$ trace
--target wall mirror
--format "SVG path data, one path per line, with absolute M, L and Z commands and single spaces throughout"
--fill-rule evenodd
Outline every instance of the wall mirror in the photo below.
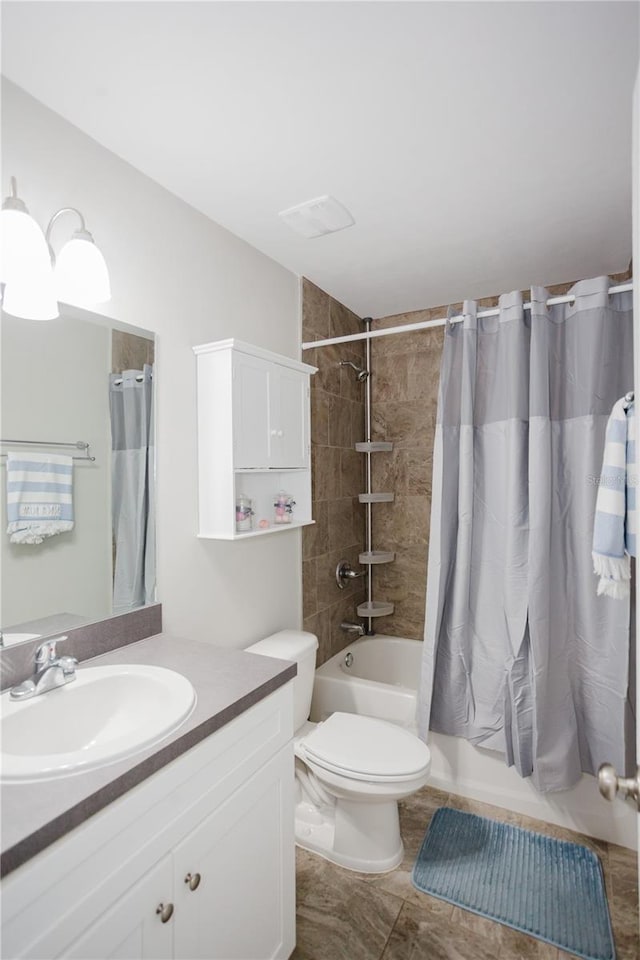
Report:
M 133 610 L 155 600 L 154 334 L 75 307 L 61 306 L 59 319 L 41 322 L 18 319 L 3 313 L 0 335 L 1 357 L 0 561 L 1 569 L 0 622 L 4 647 Z M 46 525 L 37 530 L 37 516 L 55 515 L 66 519 L 68 506 L 50 507 L 53 500 L 71 501 L 74 526 L 35 542 Z M 73 457 L 59 466 L 65 482 L 71 475 L 71 495 L 49 496 L 61 490 L 57 461 L 41 462 L 42 456 Z

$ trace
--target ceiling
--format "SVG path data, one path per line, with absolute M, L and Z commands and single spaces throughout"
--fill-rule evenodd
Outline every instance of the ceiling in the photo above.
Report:
M 256 2 L 12 2 L 2 2 L 3 72 L 14 82 L 160 184 L 294 272 L 305 275 L 360 314 L 377 316 L 624 269 L 631 256 L 631 100 L 638 55 L 638 3 L 632 2 Z M 277 218 L 278 211 L 324 194 L 332 194 L 352 212 L 356 226 L 312 240 L 297 237 Z

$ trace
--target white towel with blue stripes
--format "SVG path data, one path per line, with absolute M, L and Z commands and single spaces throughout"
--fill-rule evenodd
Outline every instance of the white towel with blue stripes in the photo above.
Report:
M 14 453 L 7 453 L 7 532 L 12 543 L 29 544 L 38 544 L 48 537 L 72 530 L 74 525 L 73 504 L 73 462 L 70 456 Z
M 637 471 L 635 445 L 635 413 L 633 400 L 625 397 L 615 403 L 607 425 L 603 464 L 597 494 L 592 553 L 595 573 L 600 577 L 596 593 L 618 599 L 625 599 L 630 594 L 630 556 L 636 556 L 636 499 Z

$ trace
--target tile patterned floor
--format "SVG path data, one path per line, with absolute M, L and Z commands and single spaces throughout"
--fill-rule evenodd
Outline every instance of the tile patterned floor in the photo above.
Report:
M 495 807 L 425 788 L 400 805 L 401 827 L 405 850 L 404 862 L 394 871 L 384 875 L 359 874 L 339 868 L 310 853 L 297 848 L 297 946 L 291 960 L 570 960 L 571 955 L 509 928 L 419 892 L 411 884 L 410 873 L 429 821 L 436 808 L 446 805 L 501 820 L 559 838 L 586 844 L 596 852 L 603 864 L 618 960 L 638 960 L 640 954 L 638 931 L 638 894 L 636 857 L 631 851 Z

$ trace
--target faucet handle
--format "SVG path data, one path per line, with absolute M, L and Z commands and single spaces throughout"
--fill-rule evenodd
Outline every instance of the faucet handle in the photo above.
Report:
M 57 656 L 56 647 L 58 642 L 67 640 L 67 636 L 63 636 L 44 641 L 37 649 L 35 660 L 36 666 L 41 670 L 52 664 L 56 660 Z
M 78 663 L 78 659 L 72 656 L 62 656 L 57 660 L 58 666 L 60 666 L 65 676 L 69 677 L 75 675 L 75 669 Z

